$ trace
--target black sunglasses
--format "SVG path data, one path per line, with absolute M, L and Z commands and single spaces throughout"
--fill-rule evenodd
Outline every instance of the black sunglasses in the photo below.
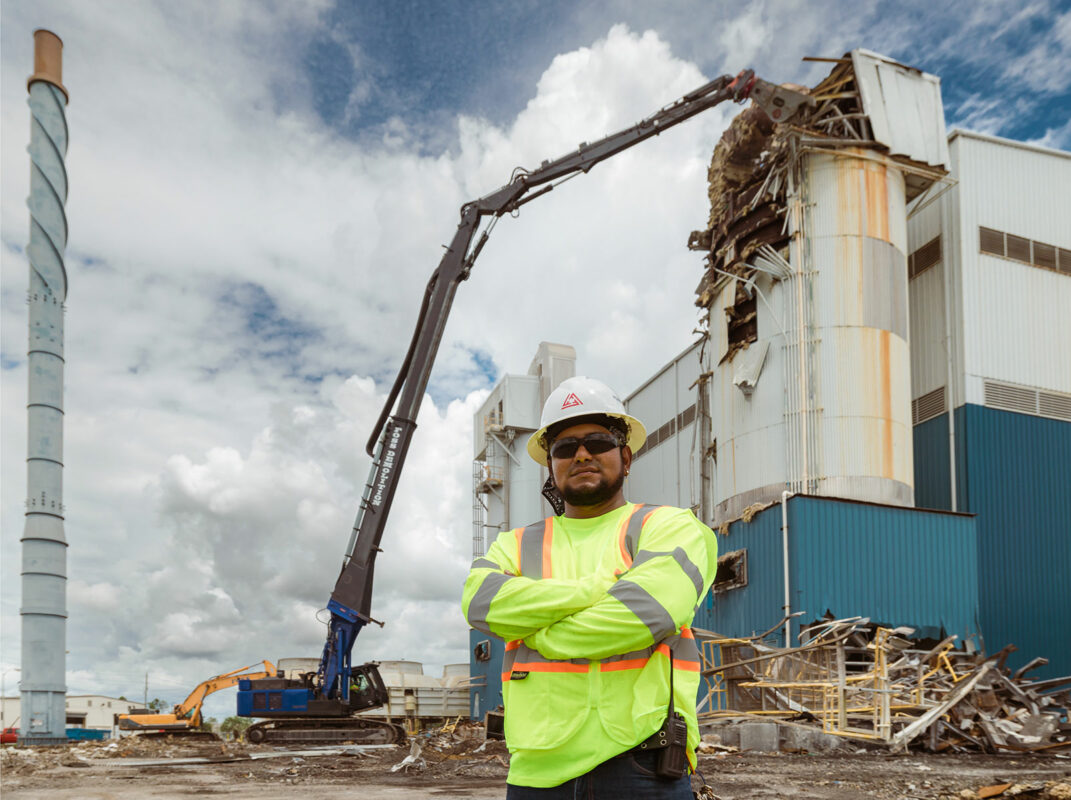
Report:
M 574 457 L 582 444 L 589 454 L 594 455 L 605 453 L 623 445 L 617 437 L 608 433 L 593 433 L 581 438 L 570 437 L 557 440 L 550 446 L 550 454 L 552 458 L 566 459 Z

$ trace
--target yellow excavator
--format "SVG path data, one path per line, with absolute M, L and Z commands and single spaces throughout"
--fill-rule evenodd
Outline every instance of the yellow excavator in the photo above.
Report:
M 175 705 L 171 713 L 155 713 L 147 709 L 136 710 L 116 717 L 119 730 L 133 731 L 145 734 L 181 734 L 197 732 L 202 722 L 201 708 L 206 697 L 214 692 L 236 685 L 242 679 L 276 678 L 277 668 L 269 661 L 265 660 L 257 664 L 249 665 L 208 679 L 200 683 L 181 704 Z

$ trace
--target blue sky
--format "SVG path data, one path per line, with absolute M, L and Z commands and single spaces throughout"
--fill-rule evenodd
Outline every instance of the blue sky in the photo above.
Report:
M 630 124 L 719 74 L 751 67 L 770 81 L 815 84 L 830 67 L 800 60 L 865 47 L 940 76 L 948 124 L 1067 149 L 1071 146 L 1071 6 L 1066 2 L 624 2 L 372 2 L 11 0 L 0 6 L 0 108 L 3 470 L 0 613 L 0 669 L 19 664 L 19 545 L 25 489 L 26 264 L 29 118 L 25 100 L 33 28 L 48 27 L 63 37 L 70 131 L 65 494 L 69 555 L 68 683 L 72 692 L 137 695 L 146 670 L 169 701 L 207 676 L 266 658 L 318 654 L 324 633 L 315 617 L 331 590 L 367 472 L 364 442 L 407 345 L 425 282 L 454 230 L 460 203 L 503 185 L 516 165 L 530 166 Z M 706 172 L 712 148 L 736 109 L 722 106 L 608 162 L 501 223 L 456 298 L 377 570 L 376 615 L 390 624 L 361 635 L 359 658 L 413 658 L 434 665 L 467 660 L 467 638 L 457 599 L 470 554 L 472 417 L 498 375 L 525 371 L 540 340 L 574 344 L 580 368 L 628 393 L 692 342 L 702 257 L 686 249 L 688 234 L 707 219 Z
M 759 69 L 786 64 L 785 55 L 840 56 L 847 48 L 863 46 L 942 77 L 949 123 L 984 121 L 987 132 L 1022 140 L 1037 140 L 1066 125 L 1071 98 L 1068 64 L 1067 2 L 864 3 L 754 3 L 739 5 L 705 2 L 652 3 L 608 2 L 593 4 L 566 2 L 406 2 L 382 4 L 343 0 L 327 12 L 324 25 L 304 46 L 303 66 L 313 76 L 314 107 L 326 123 L 352 136 L 382 126 L 394 116 L 426 130 L 434 142 L 457 112 L 484 117 L 503 125 L 523 108 L 552 51 L 563 52 L 585 46 L 606 33 L 608 19 L 624 23 L 634 30 L 655 30 L 677 55 L 693 62 L 708 76 L 749 66 Z M 770 35 L 747 64 L 727 64 L 724 49 L 714 45 L 723 30 L 758 8 Z M 791 71 L 796 82 L 813 82 L 825 67 L 797 64 Z M 977 107 L 993 103 L 990 113 L 980 118 Z M 823 32 L 813 31 L 818 17 L 826 27 Z M 803 37 L 792 31 L 802 21 Z

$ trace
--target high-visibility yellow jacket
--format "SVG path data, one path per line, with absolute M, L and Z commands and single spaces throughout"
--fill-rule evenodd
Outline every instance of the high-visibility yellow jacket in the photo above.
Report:
M 694 767 L 698 731 L 694 710 L 699 682 L 699 655 L 689 626 L 715 575 L 717 558 L 716 536 L 688 510 L 630 504 L 593 519 L 554 518 L 500 534 L 485 556 L 474 561 L 463 592 L 463 609 L 471 627 L 507 640 L 503 677 L 506 741 L 512 754 L 509 782 L 521 786 L 547 787 L 561 784 L 643 741 L 658 729 L 667 715 L 672 654 L 675 708 L 688 722 L 688 758 Z

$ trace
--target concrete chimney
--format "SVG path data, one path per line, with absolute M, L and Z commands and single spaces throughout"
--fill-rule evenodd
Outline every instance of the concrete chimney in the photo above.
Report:
M 19 742 L 28 745 L 66 744 L 66 544 L 62 495 L 63 446 L 64 314 L 68 280 L 63 261 L 67 239 L 66 202 L 68 187 L 64 160 L 69 140 L 64 108 L 69 97 L 62 83 L 62 40 L 47 30 L 35 31 L 34 72 L 28 80 L 31 127 L 30 145 L 31 177 L 28 204 L 30 210 L 29 267 L 28 426 L 27 491 L 24 533 L 22 538 L 21 673 L 21 713 Z

